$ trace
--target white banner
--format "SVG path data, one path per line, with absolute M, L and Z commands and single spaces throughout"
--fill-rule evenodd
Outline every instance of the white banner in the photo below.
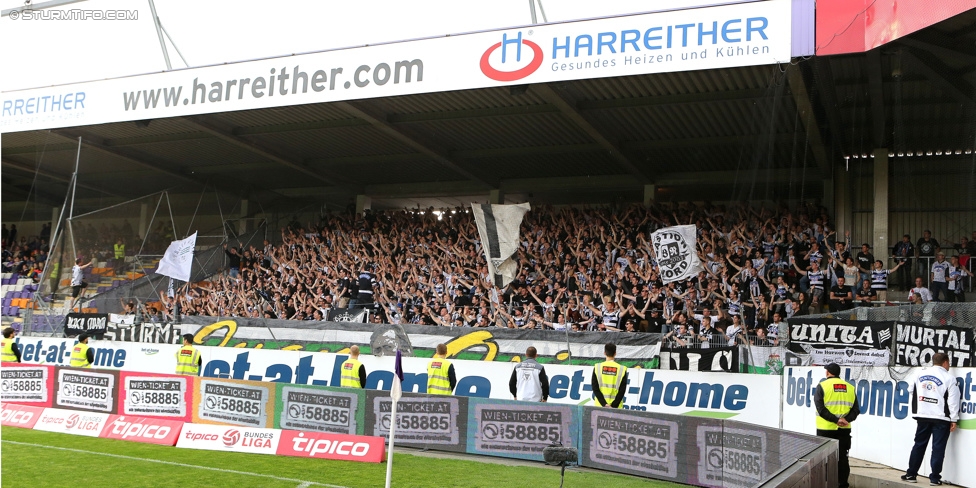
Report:
M 904 470 L 907 466 L 916 427 L 916 423 L 911 416 L 910 382 L 913 371 L 909 370 L 904 380 L 891 379 L 888 368 L 845 368 L 840 375 L 855 386 L 861 414 L 852 424 L 852 442 L 851 457 L 878 463 Z M 973 462 L 973 454 L 976 450 L 976 385 L 973 380 L 976 373 L 975 368 L 955 368 L 949 371 L 955 375 L 962 391 L 962 411 L 958 430 L 950 435 L 942 478 L 962 486 L 976 486 L 976 466 Z M 786 367 L 782 378 L 784 398 L 783 407 L 783 429 L 814 435 L 816 412 L 812 402 L 816 385 L 825 378 L 823 367 Z M 919 474 L 927 476 L 929 472 L 929 447 Z M 855 372 L 861 379 L 849 380 Z
M 12 132 L 297 105 L 522 84 L 783 63 L 791 61 L 793 38 L 793 0 L 766 1 L 571 22 L 451 36 L 188 69 L 4 93 L 0 102 L 0 132 Z M 805 12 L 797 33 L 812 32 L 813 18 Z
M 664 228 L 652 233 L 651 238 L 656 261 L 661 271 L 662 281 L 666 284 L 671 282 L 684 280 L 694 276 L 704 270 L 697 253 L 696 240 L 696 225 L 683 225 Z
M 176 370 L 176 352 L 180 349 L 181 345 L 148 343 L 106 341 L 90 340 L 88 344 L 92 348 L 95 360 L 93 364 L 93 368 L 122 369 L 129 371 L 150 372 L 173 374 Z M 20 336 L 15 339 L 22 351 L 22 363 L 61 366 L 69 366 L 71 350 L 77 341 L 73 339 L 42 337 Z
M 280 429 L 272 429 L 185 423 L 176 444 L 178 448 L 202 449 L 207 450 L 241 452 L 276 455 L 281 433 Z
M 186 282 L 190 279 L 194 251 L 197 235 L 196 231 L 192 235 L 182 240 L 174 241 L 169 245 L 158 265 L 155 273 Z M 170 292 L 169 296 L 172 297 L 172 282 L 170 282 Z
M 889 363 L 890 357 L 890 351 L 886 349 L 837 348 L 819 348 L 813 347 L 810 352 L 813 364 L 820 365 L 826 365 L 832 363 L 849 366 L 882 366 L 886 367 Z
M 779 416 L 767 406 L 779 402 L 779 378 L 774 376 L 633 369 L 629 369 L 625 404 L 626 408 L 674 414 L 721 415 L 740 421 L 775 427 L 779 426 Z M 204 363 L 204 376 L 334 386 L 340 384 L 340 367 L 347 355 L 274 350 L 201 347 Z M 456 395 L 503 399 L 510 399 L 509 382 L 514 365 L 510 363 L 454 360 L 458 383 Z M 590 384 L 593 366 L 545 365 L 550 381 L 550 403 L 571 404 L 590 404 L 592 394 Z M 381 357 L 365 356 L 359 358 L 367 372 L 366 388 L 389 390 L 392 384 L 395 357 Z M 403 358 L 404 378 L 402 386 L 404 392 L 425 392 L 427 358 Z

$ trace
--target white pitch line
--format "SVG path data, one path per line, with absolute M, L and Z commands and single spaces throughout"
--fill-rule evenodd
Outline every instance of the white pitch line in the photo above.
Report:
M 330 488 L 348 488 L 338 485 L 334 485 L 298 479 L 287 478 L 264 474 L 189 464 L 115 454 L 54 446 L 5 440 L 1 440 L 2 443 L 74 452 L 86 454 L 91 454 L 122 459 L 139 461 L 162 464 L 220 472 L 241 475 L 274 479 L 275 480 L 299 483 L 298 488 L 306 488 L 310 486 L 322 486 Z

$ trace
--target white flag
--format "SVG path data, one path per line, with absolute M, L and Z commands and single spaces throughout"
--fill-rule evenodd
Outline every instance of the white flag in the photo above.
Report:
M 156 273 L 162 275 L 186 282 L 190 280 L 192 263 L 197 233 L 194 234 L 185 239 L 172 242 L 167 249 L 157 268 Z
M 696 225 L 684 225 L 660 229 L 652 234 L 651 238 L 662 281 L 666 283 L 683 280 L 696 275 L 704 269 L 698 256 L 696 244 Z
M 511 259 L 518 249 L 520 225 L 523 217 L 530 209 L 530 205 L 526 203 L 514 205 L 477 204 L 472 202 L 471 206 L 476 222 L 492 280 L 496 287 L 502 288 L 514 279 L 518 270 L 518 263 Z

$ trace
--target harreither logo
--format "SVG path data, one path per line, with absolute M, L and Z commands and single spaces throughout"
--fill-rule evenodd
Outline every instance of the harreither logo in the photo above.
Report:
M 510 38 L 507 34 L 503 34 L 501 42 L 495 44 L 488 48 L 481 57 L 480 64 L 481 71 L 489 78 L 496 81 L 507 82 L 520 80 L 534 73 L 541 65 L 543 61 L 543 51 L 539 45 L 522 37 L 523 32 L 519 31 L 516 37 Z M 494 54 L 500 50 L 500 55 Z

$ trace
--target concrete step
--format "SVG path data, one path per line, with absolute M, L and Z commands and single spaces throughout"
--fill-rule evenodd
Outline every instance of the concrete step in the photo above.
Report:
M 927 476 L 918 475 L 918 483 L 910 483 L 904 482 L 899 478 L 906 473 L 903 470 L 895 469 L 888 466 L 852 458 L 850 459 L 851 471 L 849 481 L 851 488 L 887 488 L 926 487 L 930 486 Z M 944 482 L 944 486 L 953 486 L 948 483 Z

